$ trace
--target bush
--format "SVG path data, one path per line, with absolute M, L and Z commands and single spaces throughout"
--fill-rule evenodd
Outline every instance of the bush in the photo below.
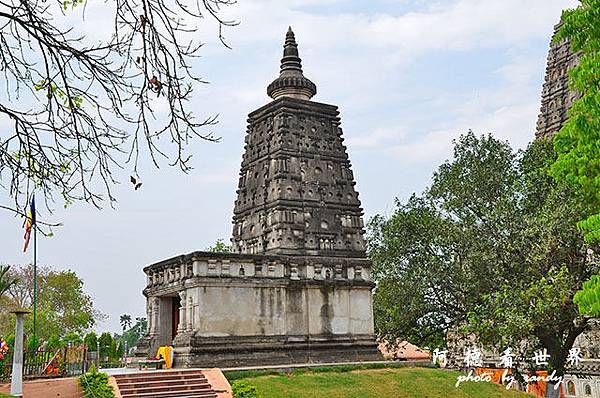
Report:
M 51 335 L 46 341 L 45 348 L 46 351 L 53 351 L 61 347 L 61 342 L 59 337 L 55 335 Z
M 259 398 L 258 390 L 257 387 L 244 380 L 236 380 L 232 385 L 233 398 Z
M 89 372 L 79 377 L 78 381 L 84 392 L 84 398 L 115 398 L 115 396 L 112 387 L 108 383 L 108 375 L 98 372 L 93 366 Z

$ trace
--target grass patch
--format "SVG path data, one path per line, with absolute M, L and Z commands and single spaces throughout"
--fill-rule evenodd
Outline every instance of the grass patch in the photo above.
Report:
M 457 376 L 462 373 L 454 371 L 430 368 L 402 367 L 388 368 L 375 368 L 366 366 L 362 369 L 327 367 L 312 369 L 302 369 L 286 373 L 270 371 L 262 372 L 248 371 L 243 378 L 240 372 L 228 372 L 226 377 L 237 377 L 257 386 L 262 398 L 377 398 L 381 397 L 422 398 L 444 397 L 451 398 L 524 398 L 530 395 L 513 391 L 508 391 L 502 387 L 489 383 L 464 382 L 457 389 L 455 385 Z

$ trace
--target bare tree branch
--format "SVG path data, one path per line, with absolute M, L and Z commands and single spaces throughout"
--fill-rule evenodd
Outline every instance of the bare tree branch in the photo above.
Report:
M 116 0 L 112 36 L 103 42 L 93 45 L 83 36 L 77 36 L 74 28 L 61 28 L 54 17 L 83 5 L 83 0 L 65 0 L 54 2 L 39 0 L 0 0 L 0 123 L 4 122 L 4 128 L 0 133 L 0 187 L 8 192 L 15 205 L 0 206 L 20 214 L 33 191 L 40 193 L 46 201 L 52 203 L 57 193 L 66 205 L 82 200 L 99 207 L 103 200 L 114 202 L 112 187 L 117 183 L 114 172 L 130 161 L 133 165 L 133 173 L 137 174 L 138 162 L 145 153 L 157 168 L 161 159 L 185 172 L 190 170 L 190 156 L 186 150 L 190 140 L 220 141 L 209 129 L 217 121 L 215 116 L 198 119 L 188 108 L 195 84 L 207 83 L 192 72 L 191 61 L 199 55 L 202 44 L 195 39 L 198 23 L 208 16 L 217 22 L 219 40 L 225 45 L 222 28 L 238 24 L 220 17 L 221 8 L 235 4 L 235 0 L 196 0 L 189 4 L 183 0 Z M 160 114 L 154 109 L 158 100 L 162 103 Z M 98 25 L 108 21 L 93 21 Z

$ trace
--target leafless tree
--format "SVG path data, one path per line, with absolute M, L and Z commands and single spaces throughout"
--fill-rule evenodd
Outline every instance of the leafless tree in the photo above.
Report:
M 83 10 L 85 15 L 85 0 L 0 0 L 0 95 L 0 185 L 8 194 L 10 203 L 0 203 L 0 207 L 21 213 L 33 191 L 51 202 L 59 196 L 66 205 L 82 199 L 98 207 L 103 200 L 115 201 L 111 189 L 116 182 L 115 171 L 130 162 L 135 175 L 142 153 L 158 167 L 161 160 L 186 172 L 190 169 L 190 157 L 186 150 L 189 141 L 195 139 L 218 141 L 209 129 L 216 121 L 215 117 L 198 118 L 188 107 L 194 85 L 205 82 L 191 70 L 191 60 L 198 56 L 202 44 L 197 39 L 198 25 L 206 16 L 217 22 L 219 39 L 225 44 L 221 28 L 237 24 L 221 18 L 223 7 L 234 4 L 235 0 L 174 0 L 108 0 L 105 7 L 114 7 L 110 20 L 97 20 L 87 14 L 81 25 L 99 26 L 109 24 L 113 33 L 107 40 L 94 44 L 73 26 L 61 26 L 61 17 Z M 163 110 L 159 116 L 155 109 L 159 101 Z

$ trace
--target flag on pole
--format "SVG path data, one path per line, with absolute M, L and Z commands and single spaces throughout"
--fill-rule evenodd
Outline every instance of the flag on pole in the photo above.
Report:
M 26 252 L 30 240 L 32 227 L 35 225 L 36 220 L 35 201 L 33 195 L 30 204 L 30 208 L 27 215 L 27 219 L 25 225 L 25 231 L 24 238 L 25 242 L 23 251 Z

